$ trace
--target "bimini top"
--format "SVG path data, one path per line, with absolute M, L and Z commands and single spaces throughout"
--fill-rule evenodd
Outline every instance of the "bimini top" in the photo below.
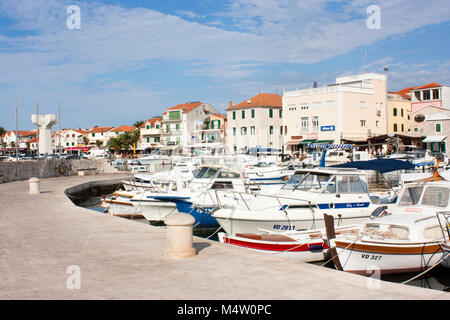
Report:
M 387 159 L 374 159 L 376 160 L 361 161 L 357 161 L 349 162 L 342 164 L 331 166 L 329 167 L 340 168 L 353 168 L 363 170 L 373 170 L 378 171 L 382 173 L 399 170 L 408 169 L 414 169 L 415 167 L 411 162 L 403 160 Z

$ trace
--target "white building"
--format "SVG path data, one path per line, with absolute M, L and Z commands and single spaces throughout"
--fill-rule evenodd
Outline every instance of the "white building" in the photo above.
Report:
M 141 125 L 140 130 L 140 141 L 138 145 L 138 150 L 151 150 L 160 147 L 162 127 L 162 117 L 155 117 L 147 120 Z
M 386 134 L 386 101 L 387 97 L 386 78 L 384 74 L 369 73 L 350 76 L 338 77 L 335 84 L 316 88 L 285 90 L 283 94 L 284 136 L 284 144 L 286 152 L 305 151 L 308 144 L 312 142 L 317 143 L 355 143 L 365 141 L 370 137 L 378 135 Z
M 282 149 L 283 145 L 283 122 L 282 97 L 277 94 L 261 93 L 235 105 L 230 101 L 227 111 L 227 133 L 226 137 L 227 153 L 243 153 L 253 148 L 261 148 Z
M 218 114 L 219 112 L 209 104 L 198 101 L 196 102 L 190 102 L 169 108 L 164 112 L 162 121 L 161 144 L 163 150 L 168 150 L 189 153 L 193 152 L 196 147 L 196 131 L 198 122 L 203 120 L 206 115 L 213 113 Z

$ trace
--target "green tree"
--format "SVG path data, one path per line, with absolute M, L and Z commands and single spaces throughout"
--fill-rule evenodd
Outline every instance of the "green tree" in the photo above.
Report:
M 82 139 L 83 144 L 86 146 L 89 144 L 89 139 L 85 136 L 83 136 Z
M 103 141 L 99 140 L 96 140 L 95 145 L 96 143 L 96 146 L 100 149 L 103 144 Z
M 145 122 L 140 120 L 138 121 L 137 121 L 132 125 L 135 126 L 136 128 L 140 128 L 140 126 Z
M 123 138 L 120 134 L 119 136 L 110 138 L 107 144 L 107 148 L 114 151 L 114 153 L 120 153 L 122 149 L 124 142 L 123 143 Z
M 0 127 L 0 136 L 4 135 L 5 133 L 6 135 L 6 130 L 2 127 Z

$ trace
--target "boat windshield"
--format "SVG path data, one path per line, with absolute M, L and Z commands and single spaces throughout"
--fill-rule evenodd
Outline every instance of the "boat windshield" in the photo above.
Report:
M 209 167 L 201 167 L 195 174 L 195 179 L 207 179 L 215 177 L 215 174 L 216 176 L 218 170 L 217 168 Z
M 444 208 L 448 206 L 450 192 L 449 188 L 441 186 L 429 186 L 425 187 L 421 185 L 419 186 L 414 186 L 406 187 L 399 201 L 399 206 L 417 205 L 421 205 L 437 207 Z M 421 202 L 418 201 L 422 198 Z
M 283 189 L 288 190 L 317 191 L 325 191 L 331 193 L 335 193 L 334 175 L 323 173 L 309 172 L 311 173 L 297 173 L 292 176 L 282 188 Z
M 449 198 L 449 189 L 445 187 L 437 186 L 428 186 L 430 187 L 426 187 L 422 200 L 421 204 L 424 205 L 442 207 L 447 207 Z
M 423 186 L 421 185 L 419 186 L 415 186 L 405 187 L 405 189 L 401 197 L 398 202 L 399 207 L 400 206 L 417 205 L 419 201 L 421 195 L 423 191 Z

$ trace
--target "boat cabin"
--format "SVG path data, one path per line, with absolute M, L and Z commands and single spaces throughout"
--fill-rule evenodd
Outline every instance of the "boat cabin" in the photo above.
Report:
M 366 180 L 366 172 L 352 169 L 346 170 L 321 169 L 317 168 L 312 170 L 297 170 L 281 189 L 294 191 L 296 190 L 320 193 L 344 194 L 353 193 L 355 194 L 368 193 L 368 186 Z
M 191 189 L 199 188 L 214 189 L 219 189 L 232 190 L 242 192 L 246 191 L 246 187 L 245 179 L 240 172 L 229 168 L 213 165 L 199 167 L 194 173 L 194 177 L 190 185 Z
M 429 212 L 430 214 L 434 214 L 438 211 L 443 211 L 449 208 L 450 186 L 449 181 L 444 180 L 440 181 L 425 181 L 405 184 L 401 191 L 400 190 L 399 198 L 396 204 L 392 209 L 396 212 L 401 211 L 405 213 L 412 213 Z

